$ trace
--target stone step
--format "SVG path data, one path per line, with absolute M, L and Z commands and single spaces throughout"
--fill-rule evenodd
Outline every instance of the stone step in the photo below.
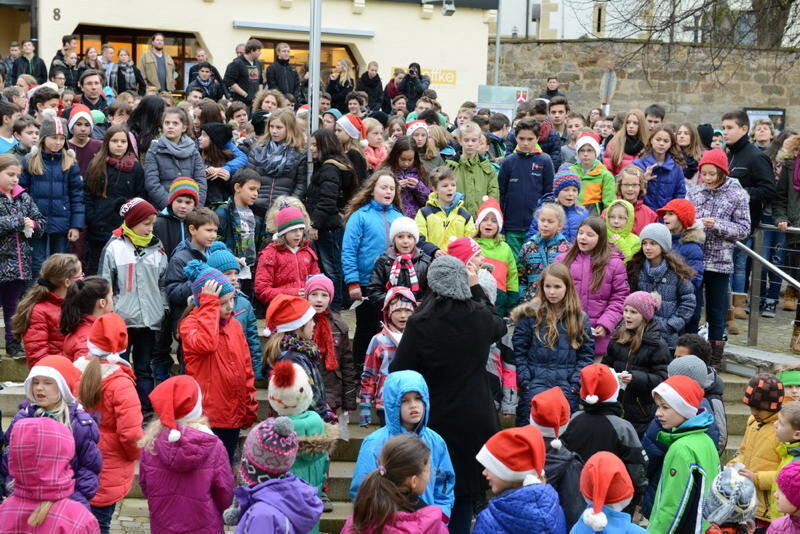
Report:
M 754 347 L 741 346 L 728 343 L 725 348 L 725 357 L 724 364 L 725 370 L 729 373 L 750 377 L 762 372 L 772 372 L 775 367 L 779 365 L 790 364 L 796 364 L 798 357 L 794 355 L 764 351 Z
M 722 372 L 719 376 L 723 379 L 725 386 L 723 396 L 723 400 L 726 404 L 741 404 L 744 390 L 749 379 L 750 378 L 726 372 Z
M 739 404 L 725 403 L 726 412 L 726 416 L 728 424 L 728 435 L 743 435 L 746 428 L 747 421 L 751 414 L 748 406 L 740 402 Z

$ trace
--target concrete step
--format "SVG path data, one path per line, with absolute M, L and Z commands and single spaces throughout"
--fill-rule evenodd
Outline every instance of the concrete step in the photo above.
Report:
M 725 372 L 721 372 L 719 376 L 723 379 L 725 386 L 723 396 L 723 400 L 726 404 L 741 404 L 744 391 L 749 378 L 734 374 Z
M 728 425 L 728 435 L 743 435 L 746 428 L 747 421 L 751 414 L 749 407 L 741 403 L 736 404 L 726 403 L 725 406 Z
M 769 352 L 753 347 L 741 346 L 728 343 L 725 348 L 725 357 L 724 364 L 725 370 L 729 373 L 750 377 L 762 372 L 771 372 L 777 365 L 792 364 L 796 364 L 798 356 L 789 354 Z
M 8 381 L 15 382 L 23 382 L 27 376 L 28 372 L 27 361 L 24 355 L 22 356 L 14 358 L 10 357 L 5 354 L 5 347 L 2 350 L 2 356 L 0 356 L 0 382 L 4 382 Z
M 727 444 L 725 449 L 720 457 L 720 462 L 723 466 L 729 462 L 733 458 L 737 455 L 739 447 L 740 447 L 743 437 L 742 435 L 729 435 Z

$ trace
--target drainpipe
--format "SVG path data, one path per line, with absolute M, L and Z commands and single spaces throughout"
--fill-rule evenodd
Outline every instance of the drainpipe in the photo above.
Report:
M 41 55 L 43 53 L 39 49 L 38 43 L 39 23 L 39 0 L 31 0 L 29 15 L 31 27 L 30 32 L 30 37 L 36 46 L 37 55 Z

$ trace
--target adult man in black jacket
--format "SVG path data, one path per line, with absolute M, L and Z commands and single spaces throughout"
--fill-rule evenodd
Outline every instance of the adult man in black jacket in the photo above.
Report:
M 268 67 L 266 72 L 267 84 L 270 89 L 276 89 L 287 95 L 292 95 L 296 104 L 300 96 L 299 92 L 300 86 L 299 75 L 294 67 L 289 62 L 291 52 L 290 47 L 287 43 L 281 42 L 275 48 L 276 61 Z
M 246 104 L 249 110 L 252 105 L 254 97 L 264 83 L 263 68 L 262 62 L 257 59 L 260 55 L 263 45 L 258 39 L 250 39 L 245 46 L 245 52 L 242 56 L 238 56 L 227 66 L 224 78 L 224 84 L 229 90 L 234 101 L 240 101 Z

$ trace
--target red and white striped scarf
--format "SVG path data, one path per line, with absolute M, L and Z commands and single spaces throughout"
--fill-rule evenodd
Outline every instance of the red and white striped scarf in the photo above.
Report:
M 403 255 L 397 255 L 390 270 L 388 287 L 393 287 L 398 285 L 399 277 L 403 267 L 407 268 L 410 281 L 410 289 L 414 292 L 419 291 L 419 284 L 416 272 L 412 262 L 412 254 L 405 254 Z

